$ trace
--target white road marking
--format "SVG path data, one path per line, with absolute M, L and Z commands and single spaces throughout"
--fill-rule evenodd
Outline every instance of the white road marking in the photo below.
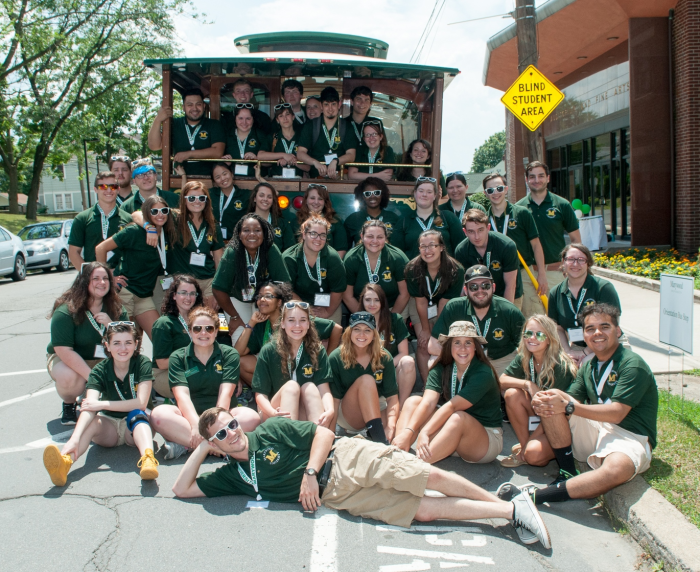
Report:
M 337 528 L 338 516 L 336 512 L 322 507 L 317 511 L 314 525 L 313 538 L 311 550 L 310 568 L 310 572 L 337 572 Z
M 440 562 L 440 568 L 443 569 L 449 569 L 466 567 L 470 566 L 468 564 L 454 563 Z
M 444 539 L 438 538 L 438 534 L 429 534 L 425 536 L 425 540 L 430 544 L 436 546 L 452 546 L 453 542 L 449 539 Z
M 426 532 L 431 533 L 446 532 L 482 533 L 481 529 L 477 527 L 444 526 L 436 526 L 418 525 L 407 528 L 390 525 L 377 525 L 376 528 L 379 531 L 403 532 L 407 533 L 416 532 Z
M 72 434 L 74 429 L 70 429 L 70 430 L 45 438 L 40 439 L 29 443 L 24 446 L 12 447 L 0 449 L 0 454 L 11 453 L 43 448 L 50 444 L 62 445 L 66 443 Z
M 0 374 L 0 377 L 10 376 L 14 376 L 28 374 L 38 373 L 43 372 L 47 372 L 46 368 L 42 368 L 44 369 L 33 370 L 29 370 L 16 372 L 4 373 Z
M 52 386 L 41 390 L 15 398 L 1 402 L 0 403 L 0 408 L 3 407 L 30 399 L 34 397 L 46 394 L 51 392 L 55 392 L 55 388 Z
M 487 540 L 485 536 L 479 535 L 474 535 L 474 538 L 471 540 L 461 540 L 462 546 L 469 547 L 481 547 L 486 546 Z
M 425 571 L 431 569 L 431 564 L 420 560 L 413 560 L 412 564 L 384 565 L 379 568 L 380 572 L 406 572 Z
M 269 507 L 269 501 L 248 501 L 246 508 L 253 509 L 265 509 Z
M 400 548 L 401 547 L 378 546 L 377 551 L 381 553 L 430 558 L 458 561 L 465 561 L 486 564 L 494 564 L 493 559 L 489 557 L 475 556 L 473 555 L 434 551 Z

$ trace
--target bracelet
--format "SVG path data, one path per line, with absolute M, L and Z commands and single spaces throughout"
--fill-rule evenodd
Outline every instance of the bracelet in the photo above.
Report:
M 406 426 L 408 427 L 403 428 L 406 429 L 410 430 L 415 436 L 415 431 L 410 427 Z

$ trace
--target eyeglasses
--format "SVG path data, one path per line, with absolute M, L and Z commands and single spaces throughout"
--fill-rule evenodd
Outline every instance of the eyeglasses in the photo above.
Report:
M 437 181 L 437 179 L 432 177 L 420 176 L 416 178 L 417 183 L 418 182 L 421 182 L 426 181 L 434 183 L 438 182 Z
M 141 173 L 135 176 L 134 178 L 139 180 L 146 177 L 156 177 L 156 173 L 154 169 L 150 169 L 144 173 Z
M 494 193 L 500 193 L 504 191 L 506 187 L 502 185 L 499 185 L 499 186 L 487 188 L 485 189 L 485 193 L 489 195 L 493 194 Z
M 191 328 L 194 333 L 201 333 L 203 329 L 204 329 L 206 333 L 213 333 L 216 329 L 216 327 L 212 325 L 208 325 L 204 326 L 200 325 L 193 325 Z
M 195 196 L 189 195 L 184 198 L 190 203 L 194 203 L 197 201 L 204 203 L 206 203 L 207 199 L 207 195 L 197 195 Z
M 465 174 L 461 171 L 454 171 L 456 172 L 452 172 L 445 175 L 446 178 L 448 178 L 454 175 L 461 175 Z
M 254 109 L 254 105 L 250 103 L 239 103 L 235 104 L 235 106 L 236 109 L 244 109 L 242 108 L 249 109 Z
M 159 214 L 168 215 L 170 211 L 170 207 L 164 207 L 160 208 L 154 208 L 150 209 L 150 215 L 155 216 Z
M 325 241 L 327 238 L 327 233 L 319 233 L 315 231 L 307 231 L 305 234 L 311 238 L 312 240 L 319 239 Z
M 372 138 L 377 138 L 381 137 L 381 134 L 374 132 L 368 132 L 370 133 L 366 133 L 363 135 L 365 139 Z
M 289 301 L 284 304 L 284 308 L 290 310 L 297 306 L 305 310 L 309 309 L 309 305 L 307 302 L 299 301 Z
M 129 157 L 125 155 L 115 155 L 110 157 L 110 160 L 113 162 L 118 161 L 127 163 L 131 161 L 130 157 Z
M 261 295 L 260 294 L 254 297 L 256 301 L 262 300 L 266 300 L 269 301 L 274 299 L 278 299 L 279 297 L 275 295 L 271 294 L 267 294 Z
M 523 333 L 523 339 L 527 340 L 534 336 L 538 342 L 545 342 L 548 338 L 547 333 L 539 331 L 534 333 L 532 330 L 525 330 Z
M 292 105 L 289 103 L 282 103 L 274 106 L 274 111 L 278 111 L 279 109 L 288 108 L 292 109 Z
M 107 328 L 109 329 L 114 328 L 120 326 L 126 326 L 135 327 L 135 323 L 132 321 L 114 321 L 116 322 L 112 322 L 108 323 Z
M 211 442 L 215 439 L 219 441 L 225 440 L 228 434 L 228 431 L 236 431 L 239 426 L 239 422 L 234 417 L 225 428 L 221 429 L 215 433 L 212 437 L 207 440 Z
M 383 194 L 381 190 L 375 190 L 373 191 L 363 191 L 363 194 L 365 198 L 369 198 L 373 196 L 379 197 Z
M 572 265 L 583 265 L 587 264 L 587 260 L 586 258 L 566 257 L 565 256 L 564 261 Z
M 199 294 L 195 291 L 196 292 L 181 291 L 177 291 L 176 294 L 185 297 L 190 297 L 197 298 Z
M 314 188 L 320 188 L 326 190 L 327 190 L 327 186 L 325 185 L 314 183 L 308 185 L 307 190 Z
M 117 184 L 98 184 L 97 186 L 96 184 L 96 189 L 102 191 L 111 190 L 115 190 L 115 191 L 119 189 L 119 185 Z
M 424 245 L 419 245 L 419 250 L 422 251 L 433 250 L 439 247 L 441 245 L 434 243 L 430 243 L 432 244 Z
M 480 284 L 473 283 L 469 283 L 466 285 L 469 291 L 473 292 L 477 292 L 480 288 L 483 290 L 488 291 L 486 290 L 491 290 L 492 286 L 491 282 L 484 282 Z

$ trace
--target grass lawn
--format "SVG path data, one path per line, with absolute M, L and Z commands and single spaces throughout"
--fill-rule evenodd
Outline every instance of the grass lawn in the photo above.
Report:
M 650 469 L 643 474 L 645 480 L 683 513 L 695 526 L 700 527 L 700 497 L 698 493 L 700 486 L 700 403 L 685 400 L 683 407 L 683 416 L 679 415 L 681 411 L 681 401 L 679 396 L 671 395 L 665 391 L 659 391 L 658 442 L 654 452 Z M 669 396 L 670 406 L 673 411 L 669 411 Z
M 39 216 L 37 221 L 29 221 L 24 214 L 15 215 L 4 212 L 0 213 L 0 226 L 2 226 L 11 232 L 16 234 L 25 226 L 36 222 L 56 220 L 56 216 Z

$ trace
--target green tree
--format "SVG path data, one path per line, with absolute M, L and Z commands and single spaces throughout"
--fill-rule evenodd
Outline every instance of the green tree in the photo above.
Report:
M 482 173 L 491 168 L 495 167 L 503 158 L 506 147 L 506 137 L 505 130 L 492 135 L 475 151 L 471 168 L 471 173 Z

